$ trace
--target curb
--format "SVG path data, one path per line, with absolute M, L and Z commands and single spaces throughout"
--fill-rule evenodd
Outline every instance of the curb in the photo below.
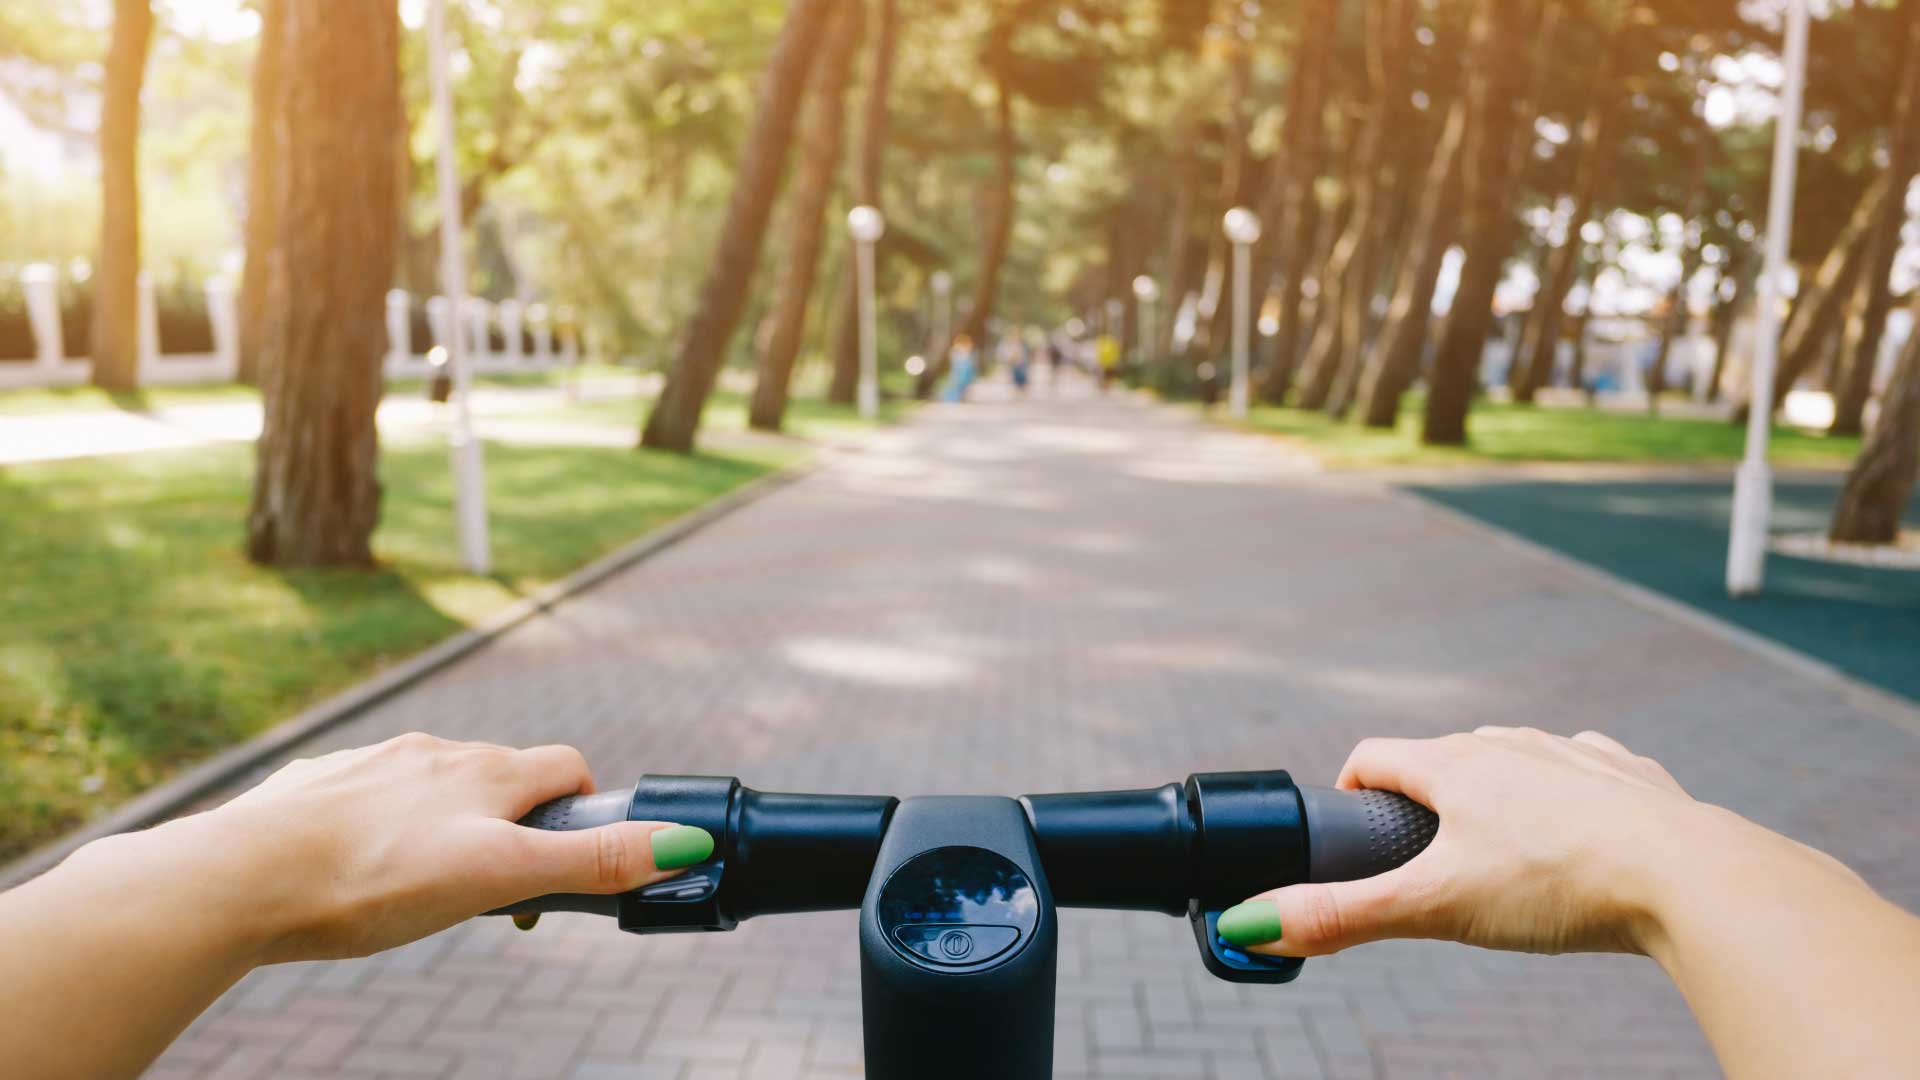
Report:
M 1389 497 L 1413 504 L 1415 509 L 1482 537 L 1499 546 L 1550 565 L 1573 578 L 1608 590 L 1636 605 L 1709 634 L 1725 642 L 1836 691 L 1846 704 L 1875 716 L 1912 735 L 1920 738 L 1920 705 L 1851 676 L 1838 667 L 1575 558 L 1388 483 L 1379 486 Z
M 97 839 L 156 825 L 281 753 L 356 716 L 492 642 L 510 630 L 608 578 L 667 549 L 727 515 L 819 471 L 828 458 L 860 447 L 821 447 L 809 459 L 754 480 L 664 524 L 470 627 L 230 748 L 0 868 L 0 891 L 16 886 L 52 868 L 78 848 Z

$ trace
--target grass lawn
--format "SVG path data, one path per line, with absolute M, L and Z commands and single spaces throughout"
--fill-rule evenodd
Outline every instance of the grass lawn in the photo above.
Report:
M 258 400 L 258 390 L 252 386 L 235 383 L 149 387 L 130 392 L 109 392 L 90 385 L 36 388 L 0 391 L 0 417 L 66 412 L 114 409 L 145 411 L 164 407 Z M 551 368 L 538 371 L 499 373 L 475 376 L 476 384 L 487 386 L 562 386 L 572 375 L 566 368 Z M 635 368 L 590 363 L 578 369 L 579 376 L 586 378 L 638 374 Z M 386 380 L 388 395 L 420 392 L 424 387 L 424 380 L 416 377 Z
M 1422 400 L 1411 396 L 1402 408 L 1399 425 L 1392 431 L 1374 429 L 1298 409 L 1255 406 L 1244 426 L 1280 436 L 1313 452 L 1332 468 L 1352 468 L 1394 465 L 1478 465 L 1519 462 L 1581 462 L 1702 464 L 1738 462 L 1744 449 L 1744 426 L 1717 420 L 1666 418 L 1598 410 L 1531 407 L 1491 402 L 1475 403 L 1469 422 L 1468 447 L 1425 447 L 1419 443 Z M 1775 426 L 1769 455 L 1776 466 L 1841 468 L 1852 462 L 1861 440 Z
M 0 740 L 0 860 L 19 853 L 209 755 L 437 641 L 671 518 L 811 452 L 803 443 L 757 442 L 689 456 L 616 448 L 489 445 L 486 461 L 496 573 L 476 579 L 457 566 L 446 450 L 438 444 L 404 439 L 382 448 L 383 519 L 373 541 L 381 567 L 370 571 L 277 571 L 253 566 L 240 551 L 251 480 L 252 446 L 224 444 L 165 452 L 0 468 Z M 859 424 L 849 410 L 809 403 L 797 407 L 795 430 L 810 434 Z M 617 411 L 632 424 L 636 403 L 592 401 L 565 415 L 590 423 Z M 738 402 L 718 401 L 713 426 L 724 429 Z

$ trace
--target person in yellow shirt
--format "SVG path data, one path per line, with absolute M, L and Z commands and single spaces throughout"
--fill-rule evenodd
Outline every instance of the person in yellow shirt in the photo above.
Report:
M 1103 333 L 1096 339 L 1095 354 L 1099 372 L 1100 385 L 1103 392 L 1107 389 L 1117 372 L 1122 352 L 1119 341 L 1113 335 Z

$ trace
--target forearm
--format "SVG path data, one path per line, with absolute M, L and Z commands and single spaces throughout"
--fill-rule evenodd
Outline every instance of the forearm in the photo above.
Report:
M 1658 910 L 1658 930 L 1646 945 L 1683 993 L 1729 1075 L 1736 1078 L 1892 1076 L 1909 1069 L 1920 1053 L 1920 921 L 1877 895 L 1850 872 L 1819 853 L 1721 811 L 1712 811 L 1667 882 Z
M 261 943 L 244 902 L 244 883 L 235 877 L 240 861 L 195 834 L 200 825 L 190 819 L 143 834 L 113 838 L 90 845 L 47 874 L 0 896 L 0 922 L 8 934 L 6 977 L 0 980 L 0 1043 L 17 1075 L 54 1078 L 135 1077 L 194 1019 L 253 966 Z

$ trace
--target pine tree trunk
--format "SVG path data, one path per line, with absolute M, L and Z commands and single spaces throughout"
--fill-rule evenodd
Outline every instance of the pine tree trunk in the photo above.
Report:
M 1151 344 L 1153 362 L 1158 363 L 1171 356 L 1178 312 L 1191 286 L 1193 236 L 1192 231 L 1198 182 L 1193 154 L 1194 128 L 1189 124 L 1174 164 L 1175 188 L 1168 221 L 1167 278 L 1161 316 L 1156 327 L 1156 341 Z
M 1791 310 L 1781 338 L 1772 411 L 1778 409 L 1801 376 L 1813 367 L 1823 346 L 1830 340 L 1868 254 L 1868 237 L 1875 223 L 1884 217 L 1888 201 L 1901 202 L 1906 185 L 1895 192 L 1890 174 L 1884 171 L 1871 182 L 1858 201 L 1847 224 L 1810 279 L 1803 277 L 1801 291 Z M 1735 409 L 1732 420 L 1744 424 L 1751 401 Z
M 1332 357 L 1333 372 L 1323 407 L 1334 417 L 1344 417 L 1356 396 L 1361 362 L 1369 346 L 1369 327 L 1382 267 L 1383 224 L 1393 213 L 1387 201 L 1392 194 L 1393 138 L 1410 139 L 1407 122 L 1406 54 L 1413 27 L 1407 0 L 1378 0 L 1368 6 L 1368 66 L 1374 101 L 1369 159 L 1361 178 L 1364 187 L 1349 230 L 1356 238 L 1356 250 L 1340 288 L 1341 349 Z
M 394 263 L 397 234 L 398 15 L 392 0 L 282 0 L 278 48 L 283 72 L 273 111 L 278 140 L 277 233 L 268 254 L 261 359 L 263 421 L 248 530 L 248 555 L 259 563 L 287 566 L 371 565 L 370 539 L 380 514 L 375 413 L 381 395 L 385 329 L 385 295 Z
M 1384 325 L 1377 338 L 1361 390 L 1361 419 L 1366 426 L 1391 429 L 1397 425 L 1400 401 L 1418 373 L 1428 334 L 1433 298 L 1444 257 L 1453 240 L 1462 182 L 1461 152 L 1467 126 L 1467 102 L 1460 98 L 1450 107 L 1443 131 L 1425 176 L 1425 185 L 1412 235 L 1414 248 L 1409 252 Z
M 1896 541 L 1920 471 L 1920 331 L 1910 336 L 1883 399 L 1879 419 L 1849 473 L 1828 533 L 1834 541 L 1885 545 Z M 1920 319 L 1920 292 L 1913 306 L 1916 317 Z
M 755 388 L 750 401 L 749 422 L 753 428 L 777 432 L 782 425 L 794 363 L 802 341 L 824 233 L 825 212 L 834 190 L 834 175 L 841 156 L 844 96 L 863 28 L 864 12 L 861 3 L 845 3 L 833 18 L 819 64 L 801 157 L 788 199 L 786 258 L 777 287 L 776 299 L 758 334 L 759 353 Z
M 1581 157 L 1573 190 L 1573 208 L 1563 240 L 1548 253 L 1541 287 L 1510 370 L 1517 376 L 1509 380 L 1516 402 L 1531 403 L 1540 387 L 1550 382 L 1557 357 L 1565 301 L 1575 279 L 1582 245 L 1581 228 L 1594 216 L 1598 199 L 1610 182 L 1618 156 L 1617 135 L 1620 91 L 1613 76 L 1620 30 L 1609 33 L 1592 82 L 1587 89 L 1588 105 L 1581 129 Z
M 1667 388 L 1667 371 L 1673 343 L 1685 335 L 1691 321 L 1688 306 L 1688 284 L 1701 266 L 1703 251 L 1697 234 L 1684 237 L 1681 273 L 1668 298 L 1668 306 L 1653 364 L 1648 374 L 1646 386 L 1649 412 L 1657 414 L 1660 396 Z M 1682 220 L 1691 223 L 1699 218 L 1705 191 L 1705 182 L 1711 144 L 1709 132 L 1697 129 L 1691 138 L 1692 150 Z
M 970 306 L 954 337 L 966 336 L 974 341 L 982 356 L 986 355 L 985 343 L 986 331 L 997 297 L 999 280 L 1010 242 L 1015 205 L 1014 178 L 1014 143 L 1011 94 L 1004 77 L 995 72 L 995 178 L 989 192 L 983 250 Z M 918 398 L 928 398 L 948 367 L 950 350 L 943 350 L 916 380 L 915 393 Z
M 1829 430 L 1831 434 L 1857 435 L 1862 432 L 1865 406 L 1870 395 L 1887 316 L 1892 306 L 1891 271 L 1901 244 L 1901 231 L 1906 215 L 1903 197 L 1887 200 L 1883 217 L 1871 231 L 1858 311 L 1848 322 L 1840 357 L 1849 362 L 1835 394 L 1835 415 Z M 1920 160 L 1920 58 L 1920 1 L 1907 0 L 1908 28 L 1901 55 L 1901 74 L 1891 130 L 1888 171 L 1903 193 Z
M 239 296 L 240 333 L 238 381 L 251 384 L 259 384 L 263 326 L 266 310 L 266 270 L 277 229 L 274 201 L 278 156 L 274 123 L 274 110 L 280 83 L 281 0 L 264 0 L 261 12 L 262 25 L 251 80 L 251 120 L 248 159 L 247 209 L 244 227 L 245 259 Z
M 1586 344 L 1587 330 L 1591 314 L 1590 306 L 1574 317 L 1571 329 L 1573 352 L 1569 383 L 1575 390 L 1584 390 L 1586 385 L 1586 370 L 1588 355 Z M 1589 396 L 1588 404 L 1593 405 L 1593 399 Z
M 1281 216 L 1268 243 L 1277 247 L 1280 274 L 1279 323 L 1267 369 L 1258 389 L 1261 399 L 1274 405 L 1283 403 L 1291 388 L 1298 362 L 1302 333 L 1303 280 L 1307 270 L 1320 217 L 1314 187 L 1324 166 L 1325 146 L 1324 120 L 1326 70 L 1333 48 L 1336 9 L 1334 0 L 1302 0 L 1300 7 L 1301 29 L 1295 50 L 1296 64 L 1285 123 L 1286 158 L 1276 168 L 1275 183 L 1284 185 L 1280 198 Z
M 793 0 L 760 82 L 755 119 L 743 152 L 720 236 L 679 353 L 644 427 L 641 446 L 686 452 L 692 450 L 703 412 L 744 309 L 762 252 L 764 237 L 784 171 L 809 71 L 837 0 Z
M 1228 61 L 1227 118 L 1219 203 L 1226 208 L 1244 206 L 1250 198 L 1253 169 L 1251 160 L 1249 102 L 1251 82 L 1251 48 L 1243 41 L 1230 38 L 1233 52 Z M 1232 305 L 1226 299 L 1229 289 L 1231 246 L 1217 220 L 1207 234 L 1207 263 L 1196 313 L 1194 336 L 1188 344 L 1186 356 L 1193 363 L 1203 362 L 1227 334 Z
M 882 196 L 882 168 L 888 132 L 889 100 L 898 29 L 897 0 L 877 0 L 879 7 L 877 32 L 864 110 L 864 124 L 855 193 L 860 202 L 880 209 Z M 853 250 L 849 247 L 835 301 L 837 314 L 832 342 L 832 368 L 827 397 L 830 402 L 846 405 L 854 404 L 859 376 L 859 342 L 858 297 Z M 937 343 L 942 355 L 946 343 Z
M 1466 442 L 1468 409 L 1478 382 L 1478 371 L 1491 320 L 1491 301 L 1513 243 L 1514 225 L 1509 184 L 1519 160 L 1512 150 L 1516 125 L 1523 121 L 1515 107 L 1524 70 L 1511 59 L 1525 53 L 1541 9 L 1535 0 L 1481 0 L 1475 16 L 1468 86 L 1471 124 L 1464 149 L 1465 166 L 1462 234 L 1466 256 L 1439 350 L 1435 358 L 1423 423 L 1423 443 L 1455 446 Z
M 140 215 L 137 165 L 141 97 L 154 22 L 148 0 L 115 0 L 112 31 L 106 60 L 99 134 L 102 204 L 100 245 L 94 268 L 94 292 L 91 331 L 91 378 L 94 385 L 117 391 L 131 391 L 138 386 L 139 351 L 137 281 L 140 270 Z
M 1733 329 L 1741 310 L 1750 299 L 1757 271 L 1756 253 L 1744 246 L 1737 246 L 1730 256 L 1722 274 L 1731 278 L 1734 284 L 1732 295 L 1719 295 L 1711 317 L 1714 339 L 1714 361 L 1706 393 L 1706 401 L 1717 402 L 1721 397 Z

